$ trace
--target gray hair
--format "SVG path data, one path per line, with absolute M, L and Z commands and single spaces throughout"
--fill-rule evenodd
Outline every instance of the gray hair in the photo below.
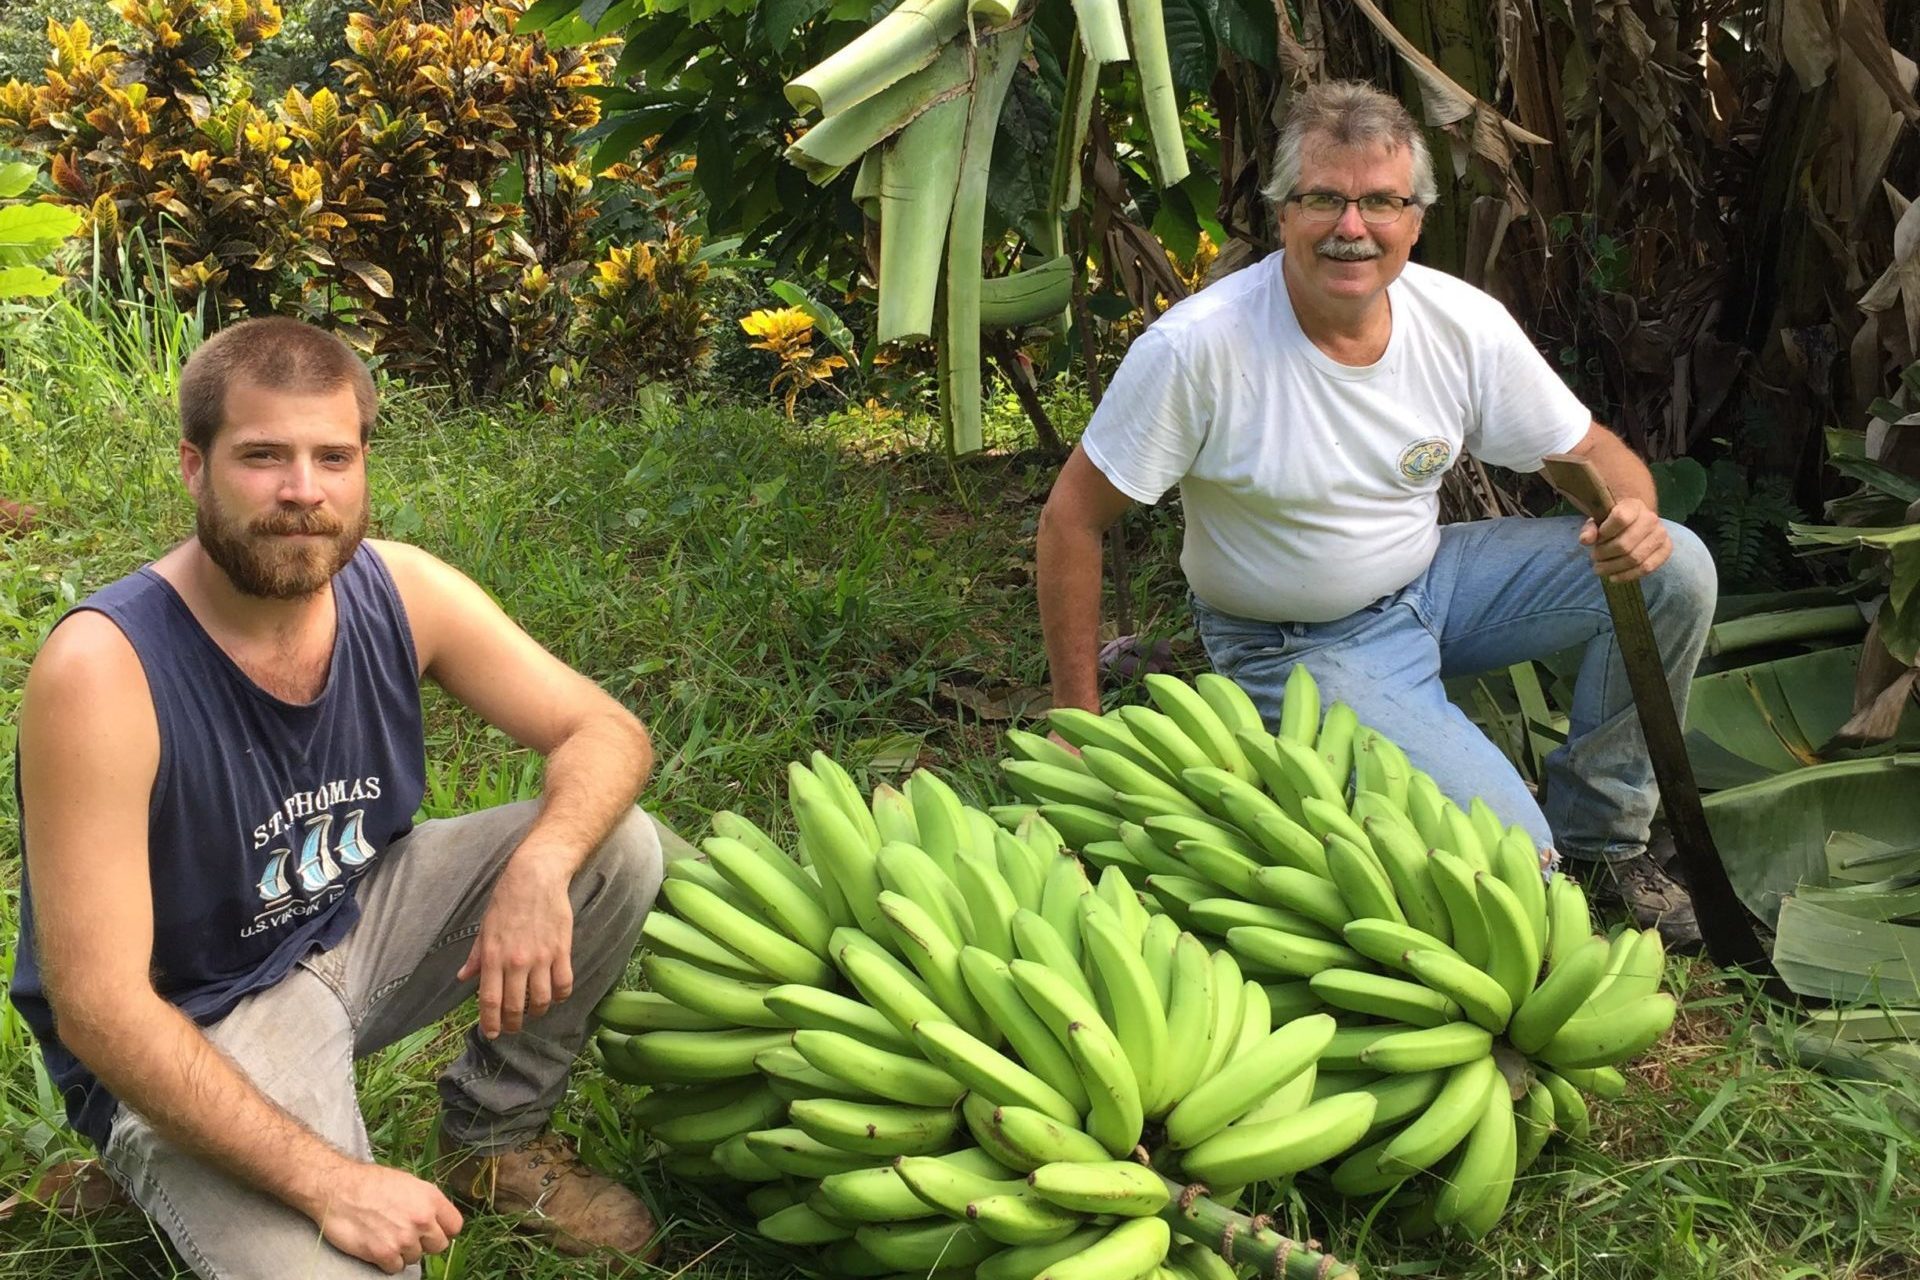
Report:
M 1431 155 L 1422 131 L 1406 108 L 1396 99 L 1364 82 L 1347 80 L 1314 84 L 1299 94 L 1291 104 L 1275 149 L 1271 178 L 1261 194 L 1276 206 L 1293 194 L 1300 175 L 1302 153 L 1309 137 L 1344 148 L 1384 145 L 1390 149 L 1407 148 L 1412 156 L 1412 196 L 1422 209 L 1437 202 L 1438 192 Z

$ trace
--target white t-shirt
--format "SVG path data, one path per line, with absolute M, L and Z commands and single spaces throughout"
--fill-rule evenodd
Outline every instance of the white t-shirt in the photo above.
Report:
M 1410 263 L 1389 287 L 1392 333 L 1382 358 L 1365 368 L 1341 365 L 1316 348 L 1299 327 L 1276 253 L 1173 306 L 1133 343 L 1080 442 L 1090 460 L 1122 493 L 1150 505 L 1178 482 L 1187 522 L 1181 565 L 1197 597 L 1224 612 L 1263 620 L 1317 622 L 1340 618 L 1411 583 L 1428 566 L 1437 547 L 1440 478 L 1465 449 L 1483 462 L 1522 471 L 1538 470 L 1544 455 L 1571 450 L 1586 435 L 1592 416 L 1543 359 L 1500 302 L 1456 277 Z

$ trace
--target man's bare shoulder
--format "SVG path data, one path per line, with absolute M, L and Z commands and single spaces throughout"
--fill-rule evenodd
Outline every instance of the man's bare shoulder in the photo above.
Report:
M 96 610 L 80 610 L 59 623 L 36 656 L 24 688 L 21 725 L 22 747 L 34 752 L 53 752 L 52 760 L 71 764 L 89 760 L 91 768 L 111 758 L 133 765 L 146 760 L 157 750 L 157 719 L 145 669 L 130 640 L 112 620 Z
M 60 622 L 42 646 L 31 665 L 27 687 L 28 697 L 95 697 L 122 691 L 129 685 L 137 686 L 144 697 L 146 691 L 144 671 L 131 641 L 113 620 L 95 609 L 81 609 Z

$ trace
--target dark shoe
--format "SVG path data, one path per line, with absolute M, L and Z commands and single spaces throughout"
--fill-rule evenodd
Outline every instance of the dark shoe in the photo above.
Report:
M 517 1218 L 520 1226 L 550 1238 L 558 1252 L 576 1256 L 607 1252 L 642 1262 L 652 1262 L 659 1252 L 656 1223 L 644 1203 L 629 1189 L 584 1165 L 568 1140 L 548 1129 L 503 1151 L 485 1156 L 468 1150 L 455 1157 L 442 1176 L 450 1195 L 464 1206 Z M 454 1149 L 443 1138 L 442 1151 Z
M 1587 885 L 1590 904 L 1595 908 L 1622 907 L 1637 928 L 1656 927 L 1669 952 L 1691 954 L 1701 951 L 1702 942 L 1694 907 L 1686 888 L 1650 855 L 1644 854 L 1616 861 L 1576 861 L 1571 864 L 1575 874 Z

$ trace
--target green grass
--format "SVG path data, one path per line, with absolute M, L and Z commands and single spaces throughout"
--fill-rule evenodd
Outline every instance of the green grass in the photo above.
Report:
M 643 395 L 628 403 L 462 412 L 415 392 L 392 396 L 374 455 L 375 516 L 383 533 L 421 543 L 477 578 L 537 637 L 631 705 L 654 730 L 662 764 L 646 801 L 686 836 L 705 834 L 705 814 L 726 805 L 778 826 L 784 763 L 822 747 L 872 784 L 917 763 L 936 765 L 976 794 L 990 785 L 998 724 L 983 722 L 943 690 L 975 687 L 989 694 L 1045 682 L 1031 583 L 1032 526 L 1052 473 L 1042 462 L 1008 452 L 956 467 L 929 451 L 925 422 L 875 428 L 845 419 L 795 426 L 772 412 Z M 1676 965 L 1687 1008 L 1679 1034 L 1634 1070 L 1628 1096 L 1599 1108 L 1593 1139 L 1554 1152 L 1527 1177 L 1506 1223 L 1480 1246 L 1399 1243 L 1360 1210 L 1290 1197 L 1277 1208 L 1285 1225 L 1318 1237 L 1373 1275 L 1672 1278 L 1894 1277 L 1920 1274 L 1920 1149 L 1885 1087 L 1840 1083 L 1770 1061 L 1753 1041 L 1755 1000 Z M 67 605 L 167 548 L 191 523 L 175 473 L 164 369 L 192 326 L 176 316 L 120 316 L 105 325 L 65 311 L 7 335 L 0 385 L 0 493 L 44 509 L 39 530 L 0 543 L 0 746 L 10 757 L 18 687 L 39 640 Z M 753 1238 L 737 1205 L 664 1177 L 620 1119 L 634 1092 L 583 1067 L 559 1121 L 597 1164 L 630 1173 L 671 1226 L 667 1270 L 700 1280 L 794 1275 L 791 1255 Z M 0 1225 L 0 1277 L 40 1280 L 185 1275 L 142 1217 L 120 1213 L 75 1223 L 28 1212 Z M 470 1009 L 361 1064 L 362 1100 L 381 1157 L 424 1172 L 435 1109 L 432 1075 L 457 1049 Z M 64 1129 L 28 1033 L 9 1007 L 0 1005 L 0 1199 L 81 1147 Z M 524 797 L 538 787 L 539 763 L 440 699 L 430 699 L 430 814 Z M 545 1253 L 481 1217 L 430 1277 L 576 1277 L 599 1273 Z M 1171 518 L 1135 517 L 1135 613 L 1166 635 L 1186 627 Z M 0 863 L 0 970 L 11 969 L 17 913 L 17 860 Z M 10 786 L 0 800 L 0 848 L 18 847 Z M 1085 417 L 1068 395 L 1059 408 L 1069 427 Z

